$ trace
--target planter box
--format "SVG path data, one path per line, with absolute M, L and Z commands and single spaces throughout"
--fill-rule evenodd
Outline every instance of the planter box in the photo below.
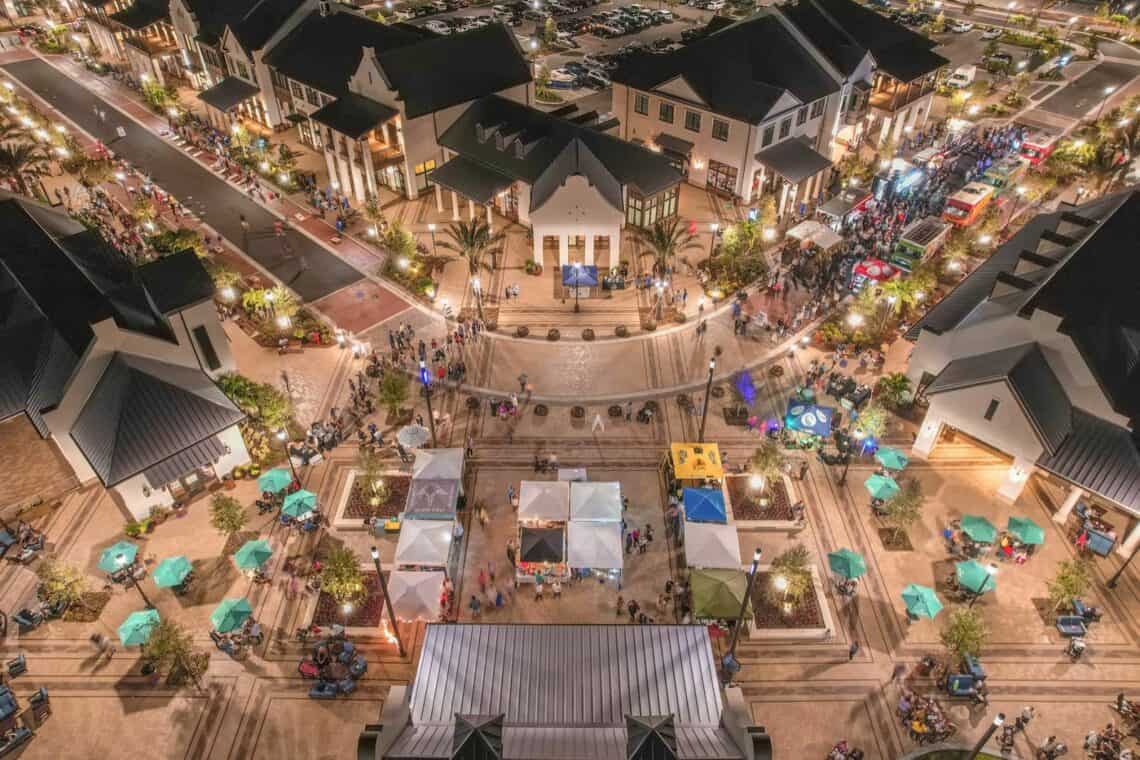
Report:
M 748 475 L 741 476 L 731 475 L 725 478 L 724 490 L 727 504 L 733 524 L 740 528 L 747 528 L 771 531 L 780 531 L 789 532 L 802 530 L 807 522 L 799 522 L 789 519 L 742 519 L 737 516 L 733 500 L 732 490 L 729 486 L 729 480 L 738 478 L 743 481 L 747 481 Z M 791 480 L 785 474 L 781 473 L 780 478 L 788 500 L 789 504 L 796 502 L 796 492 L 793 488 Z M 780 509 L 781 514 L 787 510 Z M 778 510 L 773 509 L 774 514 Z
M 823 625 L 816 627 L 790 628 L 759 628 L 753 624 L 749 626 L 749 638 L 758 641 L 825 641 L 831 639 L 835 630 L 823 584 L 816 566 L 812 565 L 810 569 L 816 599 Z M 771 572 L 771 565 L 760 565 L 757 572 Z
M 332 515 L 331 524 L 338 529 L 362 531 L 368 529 L 364 522 L 364 518 L 359 516 L 351 517 L 346 514 L 356 478 L 358 474 L 357 469 L 350 469 L 349 473 L 338 497 L 336 507 Z M 382 477 L 393 479 L 402 478 L 410 482 L 410 476 L 405 472 L 398 470 L 385 470 Z M 400 505 L 399 512 L 403 511 L 405 505 Z M 395 494 L 389 498 L 396 498 Z

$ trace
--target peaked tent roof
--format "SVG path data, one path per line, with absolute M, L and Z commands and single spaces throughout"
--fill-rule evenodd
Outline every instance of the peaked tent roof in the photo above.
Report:
M 448 448 L 444 449 L 416 449 L 412 472 L 413 480 L 419 479 L 436 480 L 461 480 L 463 474 L 464 452 L 463 448 Z
M 395 564 L 400 565 L 421 565 L 431 567 L 446 567 L 450 553 L 455 521 L 427 520 L 410 519 L 402 522 L 400 533 L 395 555 Z
M 620 521 L 622 514 L 621 484 L 617 482 L 570 482 L 570 520 Z
M 677 760 L 677 738 L 672 715 L 664 716 L 626 716 L 627 732 L 627 760 Z
M 519 520 L 565 521 L 569 518 L 570 502 L 570 483 L 566 481 L 522 481 L 520 485 L 518 515 Z
M 412 571 L 392 570 L 388 578 L 388 591 L 390 595 L 394 614 L 401 620 L 422 620 L 433 622 L 439 620 L 441 609 L 440 601 L 446 574 L 441 571 Z
M 201 369 L 178 366 L 134 355 L 115 352 L 72 427 L 71 436 L 104 485 L 112 486 L 156 464 L 217 434 L 240 421 L 244 416 Z
M 500 760 L 503 756 L 503 714 L 492 716 L 456 715 L 452 750 L 452 759 L 457 760 Z
M 566 543 L 566 562 L 570 567 L 612 570 L 622 570 L 623 564 L 622 532 L 620 523 L 614 522 L 579 521 L 572 520 L 567 524 Z

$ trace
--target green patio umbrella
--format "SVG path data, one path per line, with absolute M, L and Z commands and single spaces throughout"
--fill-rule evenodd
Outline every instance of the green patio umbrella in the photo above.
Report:
M 983 517 L 975 515 L 964 515 L 961 520 L 961 530 L 972 540 L 979 543 L 993 543 L 996 538 L 997 530 L 995 526 L 987 519 Z
M 215 630 L 220 633 L 228 633 L 240 627 L 252 614 L 252 609 L 248 601 L 243 597 L 241 598 L 224 599 L 211 614 L 210 618 Z
M 163 559 L 153 572 L 154 584 L 160 588 L 177 586 L 183 582 L 193 569 L 191 563 L 186 556 L 175 556 Z
M 258 481 L 258 487 L 263 492 L 278 493 L 291 485 L 293 479 L 289 470 L 282 468 L 276 468 L 266 472 L 259 476 Z
M 840 550 L 828 554 L 828 560 L 830 569 L 837 574 L 847 579 L 854 579 L 863 575 L 866 571 L 865 561 L 861 555 L 849 549 L 841 548 Z
M 1027 544 L 1039 545 L 1044 543 L 1045 534 L 1043 529 L 1032 520 L 1026 517 L 1011 517 L 1007 524 L 1007 531 L 1022 543 Z
M 159 614 L 155 609 L 132 612 L 125 621 L 118 627 L 118 635 L 122 644 L 126 646 L 142 645 L 149 639 L 152 629 L 160 620 Z
M 126 541 L 120 541 L 102 551 L 98 564 L 99 569 L 112 574 L 117 572 L 126 566 L 134 562 L 137 555 L 138 546 Z
M 925 617 L 932 618 L 936 616 L 943 606 L 933 590 L 927 587 L 916 584 L 910 584 L 903 589 L 901 595 L 908 613 L 916 617 Z
M 717 619 L 724 618 L 735 619 L 739 616 L 742 602 L 747 592 L 748 578 L 747 574 L 740 570 L 716 569 L 692 569 L 690 576 L 690 587 L 693 604 L 692 614 L 695 619 Z
M 996 580 L 988 567 L 974 560 L 955 563 L 956 575 L 958 585 L 968 592 L 977 595 L 996 589 Z
M 900 471 L 904 469 L 908 466 L 909 460 L 907 456 L 897 449 L 891 447 L 883 446 L 875 454 L 875 459 L 885 468 L 891 470 Z
M 272 556 L 273 551 L 266 540 L 257 539 L 246 542 L 234 555 L 235 562 L 240 570 L 254 570 L 259 568 Z
M 887 500 L 899 493 L 900 489 L 898 484 L 892 477 L 876 474 L 874 474 L 867 479 L 864 484 L 873 499 Z
M 295 518 L 299 518 L 304 515 L 312 511 L 316 508 L 317 498 L 315 494 L 307 490 L 301 489 L 286 496 L 282 509 L 282 514 Z

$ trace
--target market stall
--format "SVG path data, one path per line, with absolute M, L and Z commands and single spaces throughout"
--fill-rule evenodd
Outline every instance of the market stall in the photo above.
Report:
M 687 522 L 684 527 L 684 544 L 686 563 L 690 568 L 739 569 L 742 566 L 737 528 L 726 524 Z
M 711 443 L 672 443 L 665 459 L 666 474 L 670 489 L 681 489 L 687 487 L 700 487 L 719 483 L 724 477 L 723 464 L 717 444 Z
M 622 500 L 620 482 L 575 482 L 570 485 L 570 501 L 569 516 L 572 521 L 597 521 L 620 522 L 622 515 Z
M 518 582 L 534 583 L 540 574 L 546 583 L 556 579 L 564 581 L 569 579 L 569 567 L 566 563 L 564 527 L 541 527 L 521 526 L 519 532 L 519 558 L 516 569 L 516 578 Z
M 521 481 L 519 495 L 518 518 L 519 522 L 538 521 L 566 522 L 569 518 L 570 506 L 570 483 L 566 481 Z
M 831 434 L 835 413 L 834 408 L 808 403 L 794 397 L 789 399 L 787 410 L 784 416 L 784 427 L 793 444 L 801 448 L 811 448 L 821 444 Z
M 695 621 L 722 620 L 736 620 L 740 615 L 741 607 L 747 593 L 748 583 L 747 573 L 739 569 L 695 569 L 690 572 L 689 584 L 692 601 L 692 616 Z M 745 611 L 744 620 L 751 619 L 750 605 Z
M 411 480 L 403 519 L 455 520 L 460 486 L 460 480 L 417 479 Z
M 686 522 L 709 522 L 722 524 L 727 522 L 727 511 L 723 491 L 718 487 L 716 488 L 684 488 L 682 494 L 682 500 Z
M 619 522 L 572 521 L 567 525 L 566 542 L 566 560 L 569 567 L 577 571 L 591 571 L 600 580 L 613 580 L 619 587 L 623 565 L 622 529 Z
M 851 290 L 857 292 L 868 284 L 875 284 L 888 281 L 896 276 L 898 272 L 893 266 L 879 259 L 871 258 L 862 261 L 855 265 L 852 272 Z
M 826 253 L 843 245 L 843 238 L 829 227 L 820 221 L 809 219 L 798 224 L 787 231 L 786 237 L 798 242 L 801 249 L 815 246 Z
M 447 449 L 420 449 L 415 452 L 415 459 L 412 470 L 412 480 L 452 480 L 461 481 L 463 476 L 464 462 L 464 450 L 460 448 L 449 448 Z M 460 484 L 460 494 L 463 486 Z
M 394 570 L 389 575 L 387 583 L 394 615 L 400 620 L 438 622 L 443 612 L 443 598 L 446 573 L 438 571 L 414 571 Z
M 844 190 L 818 207 L 816 211 L 818 216 L 834 230 L 840 231 L 860 217 L 865 211 L 872 197 L 871 193 L 860 188 L 852 187 Z
M 447 571 L 455 526 L 455 520 L 406 520 L 402 525 L 395 555 L 395 564 L 401 569 L 437 569 Z

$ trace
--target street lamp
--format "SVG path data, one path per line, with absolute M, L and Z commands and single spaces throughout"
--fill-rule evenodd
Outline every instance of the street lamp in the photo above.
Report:
M 431 238 L 432 244 L 432 252 L 433 256 L 436 255 L 436 241 L 435 237 L 436 225 L 435 223 L 429 223 L 428 227 Z
M 853 447 L 849 447 L 845 459 L 843 471 L 839 480 L 839 485 L 845 485 L 846 483 L 849 467 L 853 453 Z M 860 446 L 865 434 L 862 430 L 855 429 L 851 435 Z
M 419 363 L 420 371 L 420 380 L 423 386 L 426 399 L 429 423 L 432 439 L 433 448 L 438 448 L 431 402 L 432 391 L 430 374 L 425 363 L 422 359 Z
M 576 261 L 573 265 L 575 287 L 574 288 L 575 297 L 574 310 L 575 313 L 579 313 L 580 309 L 579 302 L 579 290 L 581 274 L 581 264 Z
M 276 432 L 277 439 L 282 442 L 282 446 L 288 462 L 295 482 L 300 484 L 300 480 L 287 445 L 287 441 L 288 435 L 286 430 L 283 428 Z
M 1127 559 L 1106 584 L 1110 588 L 1115 588 L 1118 583 L 1120 577 L 1135 557 L 1138 551 L 1140 551 L 1140 543 L 1138 543 L 1132 550 Z
M 967 760 L 976 760 L 979 754 L 998 728 L 1003 725 L 1005 718 L 1004 713 L 999 712 L 988 727 L 986 731 L 973 748 L 967 758 Z
M 147 609 L 154 609 L 154 606 L 146 596 L 133 573 L 128 573 L 126 577 L 128 581 L 137 591 L 144 602 Z M 128 563 L 127 556 L 123 553 L 118 553 L 115 558 L 115 563 L 121 570 L 127 567 Z
M 709 359 L 708 369 L 708 373 L 703 404 L 698 442 L 704 443 L 705 438 L 706 420 L 714 372 L 716 365 L 716 357 Z
M 1098 109 L 1097 114 L 1096 121 L 1100 120 L 1103 109 L 1110 95 L 1116 90 L 1116 86 L 1106 86 L 1103 91 L 1103 96 L 1102 101 Z
M 382 571 L 379 559 L 379 552 L 376 546 L 371 546 L 371 555 L 376 569 L 388 614 L 392 624 L 392 629 L 398 648 L 398 652 L 401 657 L 405 656 L 405 650 L 401 640 L 396 619 L 394 613 L 385 577 Z
M 988 583 L 999 570 L 995 563 L 991 563 L 985 567 L 986 574 L 980 583 L 978 588 L 973 590 L 973 594 L 968 606 L 972 608 L 979 597 L 985 592 Z
M 744 624 L 744 620 L 751 597 L 754 584 L 758 571 L 758 567 L 762 554 L 761 548 L 757 547 L 754 552 L 746 591 L 732 635 L 728 649 L 721 662 L 726 684 L 731 680 L 731 675 L 740 670 L 740 666 L 735 657 L 735 653 L 740 631 Z
M 664 301 L 663 302 L 664 281 L 658 279 L 655 283 L 657 293 L 656 314 L 656 318 L 659 322 L 662 318 Z
M 857 313 L 851 313 L 847 316 L 846 320 L 849 326 L 856 329 L 864 324 L 864 317 Z

